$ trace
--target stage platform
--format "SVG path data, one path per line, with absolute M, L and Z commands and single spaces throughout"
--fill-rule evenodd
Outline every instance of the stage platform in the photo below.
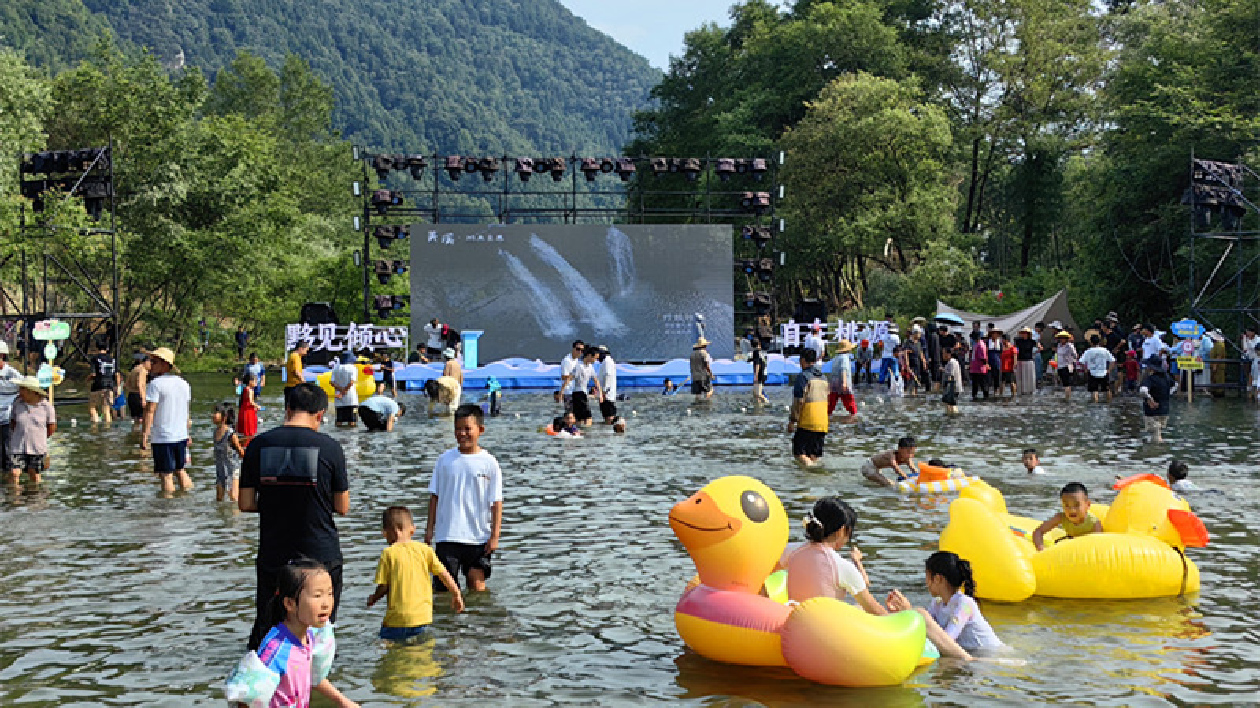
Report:
M 489 376 L 495 377 L 503 389 L 559 390 L 560 386 L 559 364 L 548 364 L 538 360 L 512 358 L 494 362 L 478 368 L 464 370 L 464 390 L 485 390 Z M 636 388 L 662 388 L 667 377 L 679 385 L 689 379 L 690 368 L 688 359 L 676 359 L 656 365 L 617 364 L 617 383 L 619 389 Z M 443 368 L 441 363 L 409 364 L 396 370 L 395 377 L 399 390 L 420 391 L 426 381 L 440 376 Z M 716 385 L 753 385 L 752 362 L 714 359 L 712 366 Z M 785 358 L 775 353 L 767 357 L 767 385 L 782 385 L 790 383 L 790 377 L 800 373 L 797 357 Z M 328 368 L 312 366 L 306 369 L 307 379 L 313 381 L 315 377 L 326 372 Z M 829 371 L 829 361 L 823 368 L 824 372 Z M 376 377 L 379 381 L 382 375 L 377 371 Z

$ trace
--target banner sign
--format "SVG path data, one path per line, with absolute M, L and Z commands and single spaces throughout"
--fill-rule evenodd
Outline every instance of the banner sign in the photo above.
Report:
M 68 322 L 52 319 L 54 320 L 44 320 L 36 322 L 31 336 L 36 340 L 44 341 L 68 339 L 70 335 L 70 327 Z
M 300 341 L 308 343 L 312 351 L 324 351 L 337 352 L 344 351 L 357 352 L 363 350 L 374 351 L 378 349 L 403 349 L 407 346 L 408 326 L 378 326 L 370 324 L 359 325 L 352 322 L 347 325 L 321 324 L 316 325 L 304 324 L 286 324 L 286 351 L 294 349 Z
M 1170 329 L 1173 334 L 1180 338 L 1189 339 L 1195 339 L 1201 337 L 1204 332 L 1203 326 L 1191 319 L 1184 319 L 1180 321 L 1174 322 L 1170 325 Z
M 813 323 L 800 323 L 790 322 L 781 326 L 781 333 L 784 347 L 800 346 L 815 325 L 819 326 L 824 340 L 833 343 L 846 339 L 856 344 L 860 339 L 869 339 L 872 343 L 881 339 L 887 334 L 888 322 L 883 320 L 857 321 L 848 321 L 840 320 L 834 325 L 817 321 Z
M 1177 365 L 1179 369 L 1187 371 L 1194 371 L 1203 370 L 1205 367 L 1203 360 L 1198 357 L 1188 356 L 1176 357 Z

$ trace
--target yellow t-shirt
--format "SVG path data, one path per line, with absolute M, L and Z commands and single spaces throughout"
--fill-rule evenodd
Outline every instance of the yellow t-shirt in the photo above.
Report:
M 387 627 L 415 627 L 432 624 L 432 576 L 441 573 L 445 569 L 430 546 L 421 542 L 413 540 L 391 544 L 381 554 L 374 583 L 388 586 L 388 608 L 382 624 Z
M 287 374 L 285 387 L 287 388 L 296 386 L 304 382 L 302 358 L 295 350 L 288 357 L 286 364 L 286 370 Z

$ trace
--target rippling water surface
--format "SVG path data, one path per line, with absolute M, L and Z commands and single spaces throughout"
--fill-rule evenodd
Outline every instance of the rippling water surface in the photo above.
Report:
M 584 440 L 559 441 L 536 432 L 554 414 L 549 394 L 508 393 L 502 418 L 490 420 L 482 442 L 505 469 L 504 537 L 488 593 L 472 597 L 463 616 L 439 604 L 434 642 L 385 649 L 375 639 L 383 608 L 365 609 L 380 548 L 379 511 L 400 502 L 423 514 L 432 463 L 453 441 L 449 420 L 407 416 L 393 435 L 325 429 L 344 444 L 351 471 L 352 514 L 338 521 L 347 565 L 333 682 L 363 705 L 554 704 L 608 705 L 665 701 L 685 705 L 974 705 L 978 703 L 1124 705 L 1251 703 L 1260 691 L 1257 588 L 1259 413 L 1235 400 L 1176 403 L 1166 445 L 1143 444 L 1139 408 L 1131 399 L 1109 407 L 1044 395 L 1017 403 L 964 404 L 962 417 L 946 419 L 938 404 L 859 393 L 865 423 L 833 431 L 822 471 L 802 471 L 791 463 L 783 427 L 788 389 L 771 390 L 772 405 L 754 410 L 744 389 L 720 389 L 710 405 L 638 391 L 621 405 L 632 425 L 624 437 L 597 428 Z M 1057 509 L 1057 489 L 1068 481 L 1083 481 L 1105 502 L 1113 476 L 1164 469 L 1172 457 L 1187 459 L 1199 491 L 1190 501 L 1213 535 L 1209 547 L 1189 551 L 1203 573 L 1198 596 L 1129 602 L 1034 599 L 1013 606 L 984 602 L 983 610 L 1001 638 L 1029 661 L 1024 668 L 937 664 L 915 674 L 901 688 L 836 690 L 797 679 L 787 670 L 747 669 L 711 663 L 686 651 L 673 628 L 672 608 L 694 567 L 666 525 L 669 508 L 713 478 L 734 473 L 759 477 L 778 493 L 794 520 L 823 494 L 840 494 L 860 512 L 857 535 L 877 597 L 900 587 L 919 605 L 927 601 L 921 567 L 947 521 L 948 499 L 896 496 L 868 485 L 855 473 L 862 459 L 909 433 L 920 439 L 920 457 L 941 457 L 985 478 L 1003 491 L 1013 512 L 1045 517 Z M 229 388 L 195 376 L 194 492 L 163 499 L 127 423 L 94 430 L 82 408 L 61 408 L 62 430 L 53 440 L 54 465 L 41 490 L 4 493 L 0 517 L 0 706 L 222 705 L 218 685 L 241 653 L 250 626 L 257 519 L 214 501 L 209 408 Z M 1048 475 L 1030 479 L 1021 471 L 1020 449 L 1039 448 Z M 263 428 L 278 423 L 278 389 L 264 396 Z

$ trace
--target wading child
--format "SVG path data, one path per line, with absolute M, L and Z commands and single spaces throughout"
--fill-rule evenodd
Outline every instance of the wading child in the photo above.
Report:
M 223 502 L 225 497 L 235 502 L 238 496 L 239 470 L 245 452 L 238 435 L 233 426 L 235 419 L 235 408 L 231 403 L 222 402 L 215 405 L 211 418 L 215 428 L 213 436 L 213 448 L 216 471 L 216 502 Z
M 1044 469 L 1040 466 L 1038 457 L 1037 450 L 1033 448 L 1026 448 L 1022 454 L 1022 462 L 1028 474 L 1034 475 L 1045 474 Z
M 1167 472 L 1167 477 L 1171 491 L 1184 492 L 1198 489 L 1188 478 L 1188 465 L 1184 462 L 1177 460 L 1172 460 L 1169 465 Z
M 904 437 L 898 440 L 898 445 L 896 449 L 877 454 L 864 462 L 860 470 L 862 475 L 869 480 L 885 486 L 893 486 L 894 482 L 885 477 L 879 470 L 884 469 L 892 469 L 899 481 L 916 475 L 917 466 L 913 460 L 916 450 L 916 443 L 913 437 Z
M 1137 393 L 1140 370 L 1140 365 L 1137 359 L 1137 352 L 1134 350 L 1128 350 L 1124 364 L 1124 369 L 1125 391 L 1129 393 Z
M 8 442 L 8 466 L 10 483 L 17 486 L 21 473 L 25 471 L 32 486 L 40 484 L 48 451 L 48 440 L 57 430 L 55 409 L 49 401 L 47 392 L 42 389 L 36 377 L 27 376 L 16 380 L 18 395 L 11 408 L 10 436 Z
M 1032 541 L 1038 552 L 1044 549 L 1043 536 L 1056 527 L 1062 526 L 1067 538 L 1074 538 L 1092 533 L 1099 533 L 1103 531 L 1101 521 L 1089 511 L 1091 503 L 1085 485 L 1073 481 L 1062 488 L 1060 495 L 1063 510 L 1041 524 L 1032 534 Z
M 1004 646 L 982 614 L 974 597 L 975 584 L 969 562 L 950 552 L 940 551 L 930 555 L 926 562 L 926 584 L 932 599 L 927 609 L 918 609 L 927 622 L 929 639 L 938 631 L 953 639 L 964 651 L 971 652 L 1000 649 Z M 886 601 L 890 611 L 903 611 L 915 609 L 898 590 L 893 590 Z
M 332 578 L 321 563 L 300 557 L 279 569 L 276 595 L 272 597 L 267 608 L 269 622 L 272 626 L 257 650 L 248 653 L 229 676 L 224 687 L 225 697 L 232 706 L 309 707 L 312 688 L 340 708 L 358 708 L 358 704 L 343 695 L 327 679 L 335 651 L 335 639 L 330 619 L 334 604 Z
M 947 413 L 958 415 L 957 397 L 963 386 L 961 367 L 952 350 L 942 347 L 940 354 L 943 363 L 942 370 L 942 401 L 945 405 Z
M 403 641 L 413 637 L 424 637 L 433 619 L 433 575 L 452 593 L 451 606 L 456 612 L 464 612 L 465 606 L 458 584 L 438 559 L 431 546 L 412 540 L 415 529 L 413 517 L 409 509 L 402 506 L 391 506 L 384 511 L 382 520 L 383 534 L 389 545 L 384 549 L 378 562 L 375 580 L 377 586 L 366 602 L 369 608 L 383 597 L 388 597 L 387 609 L 379 634 L 380 638 L 389 641 Z
M 236 427 L 241 436 L 248 440 L 253 438 L 257 433 L 258 426 L 257 413 L 258 409 L 255 398 L 255 388 L 258 382 L 255 374 L 251 373 L 246 375 L 240 395 L 239 404 L 239 413 Z
M 435 464 L 429 491 L 430 495 L 424 541 L 434 546 L 439 559 L 452 576 L 464 575 L 466 588 L 483 592 L 491 572 L 491 556 L 498 547 L 502 522 L 502 473 L 496 459 L 477 444 L 485 430 L 483 413 L 477 405 L 462 405 L 454 413 L 454 431 L 457 447 L 444 452 Z
M 1170 403 L 1172 395 L 1177 391 L 1178 386 L 1176 381 L 1163 367 L 1162 359 L 1157 356 L 1150 356 L 1145 363 L 1148 372 L 1138 392 L 1143 401 L 1142 409 L 1144 417 L 1146 431 L 1151 433 L 1152 437 L 1151 441 L 1155 443 L 1163 443 L 1162 432 L 1166 427 L 1170 412 Z

